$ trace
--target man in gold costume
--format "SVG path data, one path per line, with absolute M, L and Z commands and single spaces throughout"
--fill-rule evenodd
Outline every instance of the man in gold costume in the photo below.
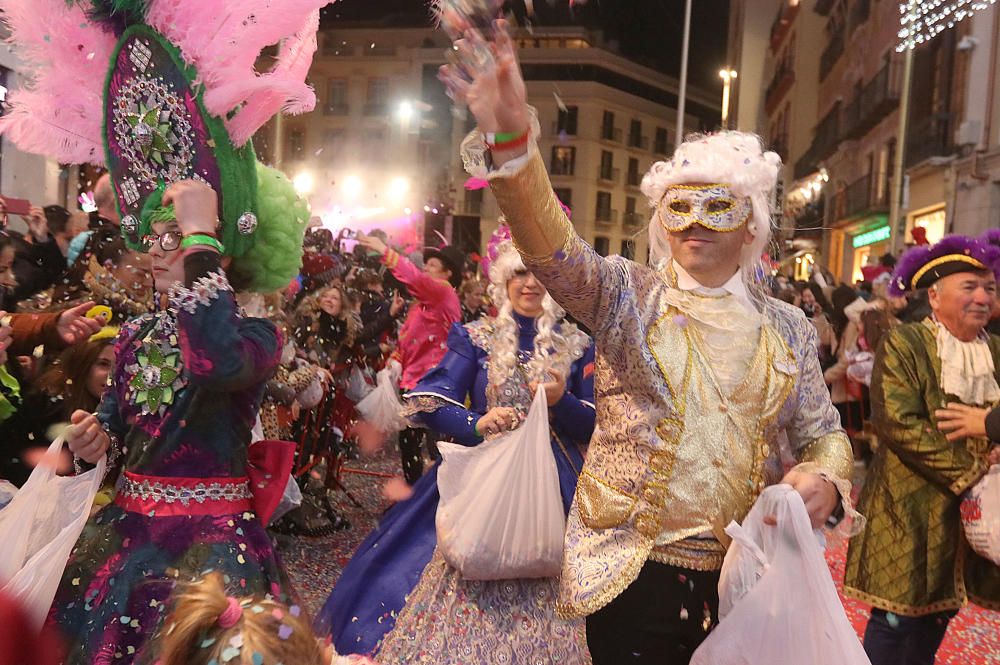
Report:
M 565 617 L 587 617 L 588 644 L 597 665 L 686 663 L 717 620 L 717 583 L 728 540 L 723 529 L 732 520 L 741 521 L 764 486 L 783 480 L 799 489 L 815 526 L 823 525 L 850 493 L 851 448 L 825 386 L 817 357 L 815 331 L 799 309 L 765 296 L 761 258 L 770 237 L 770 198 L 781 162 L 775 153 L 763 152 L 758 137 L 733 131 L 693 138 L 679 146 L 671 161 L 656 163 L 642 181 L 653 211 L 649 234 L 653 254 L 649 267 L 618 257 L 602 258 L 577 235 L 556 199 L 536 144 L 539 128 L 526 104 L 525 85 L 509 38 L 501 22 L 487 46 L 479 34 L 469 34 L 455 45 L 459 63 L 441 70 L 452 94 L 467 101 L 480 126 L 463 144 L 463 159 L 473 175 L 488 179 L 524 261 L 557 302 L 592 331 L 596 341 L 597 425 L 568 520 L 558 611 Z M 799 464 L 785 474 L 779 454 L 779 435 L 784 432 Z
M 967 600 L 1000 611 L 1000 568 L 969 550 L 961 531 L 960 507 L 962 494 L 984 475 L 990 463 L 1000 462 L 1000 451 L 986 439 L 985 410 L 1000 401 L 1000 338 L 986 334 L 997 289 L 993 266 L 1000 251 L 985 242 L 961 236 L 950 236 L 933 246 L 916 247 L 903 256 L 890 283 L 896 295 L 926 287 L 933 315 L 922 322 L 899 326 L 888 335 L 877 354 L 871 388 L 872 414 L 880 442 L 858 504 L 869 520 L 866 531 L 851 543 L 845 577 L 845 593 L 874 606 L 863 643 L 873 665 L 931 665 L 951 618 Z M 978 417 L 979 426 L 967 424 Z

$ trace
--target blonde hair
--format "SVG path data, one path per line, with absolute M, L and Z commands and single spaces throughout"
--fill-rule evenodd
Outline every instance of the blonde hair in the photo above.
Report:
M 254 653 L 260 654 L 265 664 L 281 663 L 301 665 L 326 665 L 327 659 L 305 616 L 295 607 L 290 608 L 270 598 L 247 597 L 238 600 L 242 613 L 230 628 L 219 626 L 219 619 L 230 605 L 220 572 L 213 572 L 177 590 L 173 612 L 167 617 L 158 636 L 159 665 L 207 665 L 211 660 L 222 664 L 224 651 L 235 646 L 230 642 L 238 636 L 242 641 L 239 656 L 226 661 L 231 665 L 253 665 Z
M 647 196 L 653 215 L 647 231 L 650 250 L 650 265 L 661 270 L 671 257 L 667 234 L 657 220 L 657 207 L 667 189 L 678 184 L 702 183 L 727 185 L 735 196 L 750 198 L 753 213 L 747 227 L 755 240 L 743 248 L 740 263 L 743 280 L 752 298 L 763 303 L 766 292 L 763 286 L 763 276 L 769 273 L 761 258 L 770 242 L 772 229 L 772 199 L 782 161 L 775 152 L 765 151 L 762 140 L 755 134 L 736 131 L 722 131 L 710 134 L 692 134 L 678 147 L 670 160 L 655 163 L 642 179 L 641 190 Z
M 331 290 L 337 290 L 341 298 L 341 309 L 336 318 L 344 320 L 346 324 L 346 335 L 340 347 L 346 349 L 353 346 L 362 329 L 362 323 L 359 316 L 354 310 L 355 301 L 340 283 L 332 283 L 322 287 L 302 300 L 297 310 L 300 325 L 306 318 L 310 333 L 319 332 L 319 316 L 322 311 L 320 301 L 325 293 Z

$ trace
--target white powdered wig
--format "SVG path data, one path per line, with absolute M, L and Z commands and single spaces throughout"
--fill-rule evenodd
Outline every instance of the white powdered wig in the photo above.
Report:
M 497 309 L 495 320 L 495 336 L 491 351 L 489 379 L 492 384 L 499 385 L 518 368 L 519 334 L 518 324 L 513 316 L 513 308 L 507 292 L 507 284 L 517 271 L 526 269 L 523 261 L 511 242 L 507 240 L 500 243 L 489 267 L 489 295 Z M 559 353 L 568 347 L 567 339 L 556 330 L 566 313 L 547 292 L 542 301 L 543 312 L 536 320 L 537 333 L 535 337 L 533 354 L 525 369 L 530 380 L 544 382 L 551 380 L 546 374 L 546 369 L 553 369 L 565 377 L 574 359 L 568 353 Z
M 651 266 L 661 269 L 671 257 L 666 230 L 657 222 L 656 208 L 666 190 L 671 186 L 681 184 L 727 184 L 735 196 L 750 197 L 753 211 L 748 227 L 755 240 L 744 248 L 741 264 L 744 280 L 748 287 L 759 284 L 764 273 L 761 258 L 770 241 L 772 225 L 772 199 L 782 161 L 776 153 L 764 150 L 762 140 L 756 134 L 734 131 L 723 131 L 711 134 L 692 134 L 679 146 L 670 160 L 655 163 L 643 178 L 640 189 L 648 198 L 653 217 L 648 227 Z

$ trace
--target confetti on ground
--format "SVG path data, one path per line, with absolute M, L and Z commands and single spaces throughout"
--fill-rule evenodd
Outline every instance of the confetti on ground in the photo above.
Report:
M 281 554 L 294 584 L 310 616 L 314 616 L 325 601 L 341 571 L 361 542 L 374 527 L 378 517 L 389 507 L 382 496 L 383 478 L 345 473 L 343 480 L 344 487 L 364 508 L 359 508 L 350 501 L 344 492 L 338 491 L 330 495 L 334 508 L 352 523 L 352 528 L 325 537 L 313 538 L 296 537 L 285 541 Z M 949 625 L 948 632 L 937 657 L 936 665 L 1000 665 L 1000 613 L 970 605 L 959 612 Z M 846 539 L 829 535 L 826 557 L 839 592 L 842 586 L 847 546 Z M 389 446 L 384 454 L 370 460 L 348 462 L 348 467 L 383 473 L 398 473 L 400 469 L 398 452 Z M 860 638 L 863 634 L 871 607 L 857 601 L 841 597 L 848 616 Z
M 351 528 L 318 538 L 279 536 L 280 555 L 286 568 L 309 616 L 315 616 L 331 591 L 336 580 L 356 549 L 376 524 L 379 517 L 389 506 L 381 495 L 385 478 L 349 473 L 342 475 L 343 486 L 364 508 L 357 508 L 343 491 L 330 492 L 331 503 L 336 511 L 351 523 Z M 388 445 L 386 451 L 375 458 L 349 461 L 346 467 L 378 473 L 400 473 L 401 469 L 398 451 Z

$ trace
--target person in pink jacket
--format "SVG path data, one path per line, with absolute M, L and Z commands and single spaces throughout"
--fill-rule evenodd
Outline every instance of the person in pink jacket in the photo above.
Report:
M 441 249 L 429 249 L 424 252 L 424 266 L 422 270 L 376 237 L 359 233 L 358 244 L 381 255 L 381 261 L 406 288 L 414 299 L 400 332 L 398 346 L 393 356 L 403 367 L 399 386 L 404 392 L 414 387 L 427 371 L 436 366 L 447 351 L 446 343 L 450 326 L 461 319 L 460 303 L 456 291 L 461 282 L 464 256 L 457 248 L 447 246 Z M 409 428 L 400 433 L 400 447 L 404 477 L 410 486 L 422 476 L 423 468 L 420 446 L 424 433 L 423 429 Z

